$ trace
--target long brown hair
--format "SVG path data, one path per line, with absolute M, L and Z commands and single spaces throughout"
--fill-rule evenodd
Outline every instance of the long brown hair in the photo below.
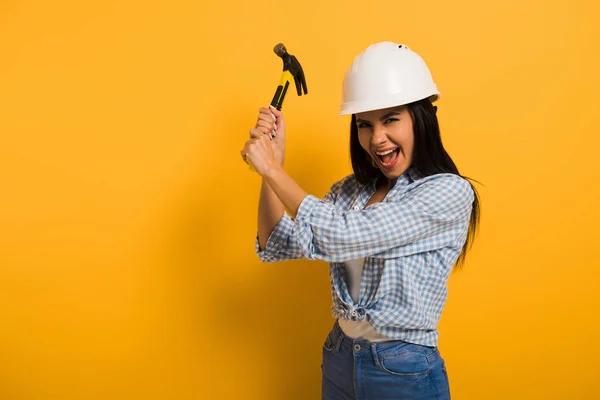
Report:
M 424 177 L 441 173 L 451 173 L 462 177 L 470 182 L 474 193 L 474 197 L 467 238 L 456 264 L 458 268 L 463 265 L 468 251 L 471 247 L 477 232 L 480 221 L 480 206 L 478 193 L 472 182 L 478 182 L 470 178 L 460 175 L 458 169 L 443 145 L 441 138 L 439 125 L 436 113 L 437 109 L 428 98 L 406 105 L 412 118 L 413 124 L 414 139 L 413 160 L 411 166 L 415 168 L 420 175 Z M 378 177 L 383 177 L 383 173 L 377 167 L 373 166 L 369 157 L 360 144 L 358 137 L 358 128 L 356 124 L 356 116 L 352 115 L 350 131 L 350 152 L 352 167 L 357 181 L 363 185 L 372 183 Z

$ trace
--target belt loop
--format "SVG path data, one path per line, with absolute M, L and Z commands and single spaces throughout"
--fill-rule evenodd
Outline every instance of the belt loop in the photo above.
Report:
M 335 348 L 335 352 L 338 353 L 340 351 L 341 343 L 342 345 L 343 335 L 340 334 L 338 337 L 338 339 Z
M 381 368 L 381 366 L 377 352 L 377 344 L 375 343 L 371 343 L 371 351 L 373 359 L 373 361 L 377 368 Z

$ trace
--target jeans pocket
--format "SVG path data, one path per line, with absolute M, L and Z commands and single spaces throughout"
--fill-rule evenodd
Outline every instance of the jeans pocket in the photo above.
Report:
M 336 344 L 336 340 L 335 333 L 332 329 L 328 334 L 325 341 L 323 345 L 323 350 L 327 351 L 329 352 L 333 350 Z
M 401 376 L 409 378 L 421 378 L 430 374 L 431 370 L 431 366 L 429 361 L 427 355 L 416 346 L 408 345 L 403 347 L 403 351 L 389 355 L 384 354 L 380 356 L 379 363 L 382 369 L 389 374 L 397 376 Z

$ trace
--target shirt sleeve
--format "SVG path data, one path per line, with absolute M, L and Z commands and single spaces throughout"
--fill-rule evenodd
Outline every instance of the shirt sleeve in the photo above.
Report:
M 362 210 L 343 210 L 309 195 L 301 202 L 295 222 L 296 228 L 295 233 L 298 245 L 307 259 L 319 259 L 331 262 L 341 262 L 363 257 L 386 258 L 395 258 L 415 253 L 429 251 L 449 246 L 455 246 L 465 239 L 474 197 L 473 191 L 468 181 L 454 174 L 438 174 L 419 180 L 411 190 L 396 199 L 392 198 L 387 201 L 373 204 Z
M 304 252 L 298 241 L 297 234 L 297 225 L 287 212 L 284 212 L 283 216 L 275 227 L 268 240 L 265 249 L 261 250 L 257 233 L 255 239 L 255 251 L 259 258 L 263 262 L 277 262 L 304 258 Z M 333 207 L 344 183 L 348 178 L 346 178 L 333 184 L 322 200 L 317 200 L 324 204 L 329 204 Z
M 255 251 L 259 258 L 263 262 L 276 262 L 303 258 L 303 253 L 296 240 L 296 228 L 292 219 L 285 211 L 283 216 L 275 227 L 268 239 L 265 250 L 261 250 L 257 233 L 255 240 Z

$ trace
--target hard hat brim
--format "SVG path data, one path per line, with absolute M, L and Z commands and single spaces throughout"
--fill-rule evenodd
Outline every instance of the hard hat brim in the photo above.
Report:
M 424 96 L 417 96 L 413 98 L 407 98 L 404 96 L 400 96 L 396 98 L 387 98 L 382 101 L 363 101 L 349 102 L 342 104 L 339 114 L 341 116 L 349 115 L 366 112 L 383 109 L 402 106 L 411 103 L 428 98 L 432 103 L 440 99 L 440 92 L 436 91 L 433 94 Z

